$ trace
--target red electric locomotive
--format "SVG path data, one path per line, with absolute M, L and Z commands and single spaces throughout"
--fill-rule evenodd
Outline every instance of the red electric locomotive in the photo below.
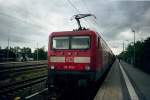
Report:
M 85 82 L 90 82 L 97 81 L 113 62 L 114 60 L 114 56 L 112 52 L 108 46 L 98 33 L 94 31 L 87 29 L 81 27 L 79 19 L 84 17 L 91 16 L 91 14 L 81 14 L 74 16 L 78 23 L 80 29 L 72 31 L 54 32 L 49 36 L 48 55 L 48 86 L 53 86 L 58 83 L 62 84 L 67 81 L 76 82 L 80 85 Z

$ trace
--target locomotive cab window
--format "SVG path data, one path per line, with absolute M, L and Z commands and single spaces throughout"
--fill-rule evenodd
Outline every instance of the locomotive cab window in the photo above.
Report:
M 69 49 L 69 37 L 53 37 L 52 42 L 52 48 L 55 49 Z
M 88 36 L 62 36 L 60 37 L 53 37 L 52 40 L 52 49 L 57 49 L 55 50 L 60 49 L 67 49 L 65 50 L 72 49 L 84 49 L 82 50 L 87 49 L 91 48 L 90 47 L 90 37 Z
M 90 37 L 88 36 L 73 36 L 71 39 L 71 49 L 88 49 L 90 46 Z

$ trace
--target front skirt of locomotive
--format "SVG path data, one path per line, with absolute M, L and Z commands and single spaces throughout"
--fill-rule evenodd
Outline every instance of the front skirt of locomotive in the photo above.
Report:
M 66 85 L 75 84 L 79 86 L 90 84 L 90 82 L 93 82 L 95 78 L 95 72 L 93 71 L 63 71 L 49 70 L 48 75 L 48 83 L 49 87 L 51 85 L 57 85 L 62 86 Z

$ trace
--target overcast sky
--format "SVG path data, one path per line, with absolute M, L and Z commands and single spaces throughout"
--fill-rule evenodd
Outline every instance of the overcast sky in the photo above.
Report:
M 9 37 L 10 42 L 10 46 L 30 47 L 35 50 L 38 42 L 38 47 L 45 46 L 47 49 L 48 36 L 51 32 L 56 31 L 63 31 L 72 30 L 78 27 L 75 21 L 70 21 L 70 17 L 76 14 L 81 13 L 91 13 L 96 15 L 97 19 L 91 18 L 86 18 L 86 21 L 83 21 L 83 26 L 94 29 L 97 31 L 101 32 L 101 34 L 115 54 L 121 53 L 122 49 L 122 44 L 124 40 L 126 46 L 129 42 L 133 42 L 133 34 L 131 28 L 136 31 L 136 40 L 140 40 L 144 39 L 150 35 L 150 1 L 135 1 L 127 0 L 129 1 L 108 0 L 104 2 L 104 0 L 0 0 L 0 46 L 3 48 L 9 44 L 7 42 Z

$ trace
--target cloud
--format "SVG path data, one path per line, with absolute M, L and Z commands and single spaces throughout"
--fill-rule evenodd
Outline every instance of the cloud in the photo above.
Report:
M 69 20 L 71 16 L 78 13 L 75 8 L 71 6 L 68 0 L 31 0 L 0 0 L 0 41 L 4 41 L 0 45 L 7 46 L 7 39 L 10 38 L 12 42 L 17 44 L 24 43 L 28 43 L 30 47 L 35 47 L 35 42 L 39 42 L 39 45 L 47 45 L 48 36 L 51 32 L 56 31 L 72 30 L 77 27 L 76 22 Z M 120 52 L 122 47 L 121 45 L 123 40 L 127 40 L 132 41 L 133 37 L 133 33 L 131 32 L 131 28 L 136 31 L 136 40 L 142 39 L 148 37 L 150 32 L 150 6 L 150 1 L 115 1 L 109 0 L 105 1 L 101 0 L 70 0 L 76 7 L 81 13 L 91 13 L 96 15 L 97 19 L 96 18 L 97 24 L 96 24 L 93 18 L 87 18 L 88 22 L 83 21 L 84 26 L 90 27 L 95 29 L 101 32 L 104 38 L 115 53 L 116 55 Z
M 107 42 L 111 47 L 112 48 L 117 50 L 113 50 L 116 51 L 120 52 L 121 48 L 123 48 L 119 44 L 116 48 L 116 43 L 112 42 L 118 40 L 118 42 L 122 43 L 123 39 L 124 41 L 126 40 L 133 41 L 133 34 L 131 30 L 132 29 L 134 29 L 136 32 L 136 40 L 141 40 L 139 39 L 148 37 L 148 34 L 150 34 L 150 31 L 148 27 L 150 26 L 150 2 L 148 1 L 111 1 L 103 2 L 99 1 L 93 2 L 87 2 L 88 5 L 92 12 L 97 16 L 97 20 L 99 24 L 100 28 L 102 31 L 103 36 Z M 137 33 L 142 33 L 142 35 L 140 34 Z M 120 51 L 119 49 L 120 47 Z

